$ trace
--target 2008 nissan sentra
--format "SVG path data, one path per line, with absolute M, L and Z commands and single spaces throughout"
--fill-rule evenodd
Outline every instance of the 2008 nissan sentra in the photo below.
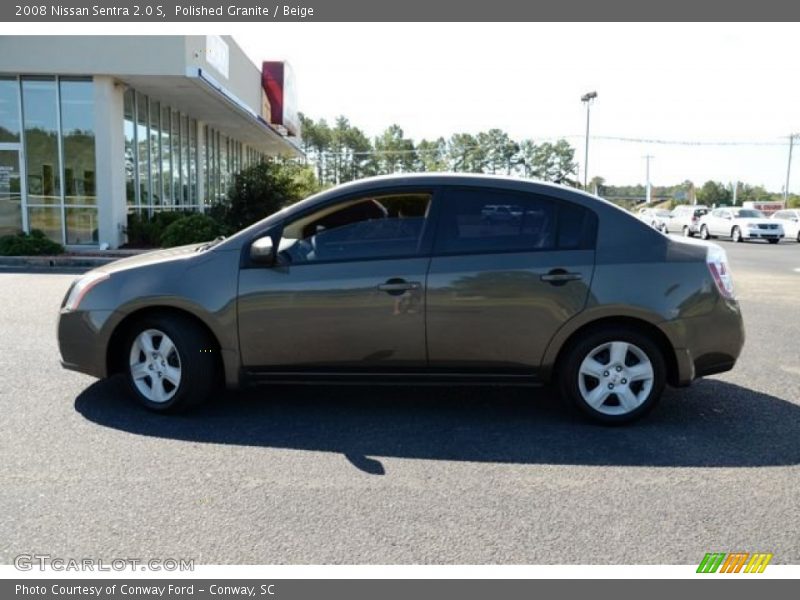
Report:
M 556 384 L 564 398 L 594 420 L 617 424 L 639 418 L 655 406 L 666 384 L 685 386 L 698 377 L 732 369 L 744 343 L 743 325 L 725 252 L 716 244 L 667 237 L 611 203 L 566 187 L 510 178 L 433 174 L 380 177 L 344 185 L 303 200 L 221 241 L 154 252 L 115 262 L 86 274 L 73 283 L 61 307 L 58 334 L 63 366 L 101 378 L 124 372 L 134 397 L 155 411 L 175 411 L 203 401 L 222 383 L 231 388 L 258 382 L 424 382 Z

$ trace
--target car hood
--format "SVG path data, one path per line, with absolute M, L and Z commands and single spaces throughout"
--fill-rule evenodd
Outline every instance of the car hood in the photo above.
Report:
M 191 258 L 198 255 L 199 248 L 205 244 L 193 244 L 148 252 L 115 261 L 94 270 L 106 273 L 112 273 L 130 269 L 142 267 L 160 263 L 183 260 Z

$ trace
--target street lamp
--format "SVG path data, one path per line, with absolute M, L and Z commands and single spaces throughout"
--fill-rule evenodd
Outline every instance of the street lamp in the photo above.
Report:
M 592 91 L 581 96 L 581 101 L 586 103 L 586 128 L 585 149 L 584 172 L 584 189 L 586 189 L 588 185 L 588 162 L 589 140 L 590 114 L 590 107 L 592 102 L 598 95 L 596 91 Z

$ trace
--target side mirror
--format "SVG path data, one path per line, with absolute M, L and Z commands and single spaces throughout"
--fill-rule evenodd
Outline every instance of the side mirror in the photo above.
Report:
M 275 253 L 272 239 L 269 235 L 259 238 L 252 243 L 250 249 L 250 258 L 253 263 L 262 266 L 273 266 L 275 259 Z

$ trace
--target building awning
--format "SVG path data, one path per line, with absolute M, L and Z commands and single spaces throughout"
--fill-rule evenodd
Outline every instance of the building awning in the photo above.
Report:
M 120 80 L 137 90 L 190 116 L 266 154 L 272 155 L 303 156 L 295 138 L 284 136 L 231 94 L 209 74 L 198 68 L 192 70 L 185 76 L 137 75 L 119 77 Z

